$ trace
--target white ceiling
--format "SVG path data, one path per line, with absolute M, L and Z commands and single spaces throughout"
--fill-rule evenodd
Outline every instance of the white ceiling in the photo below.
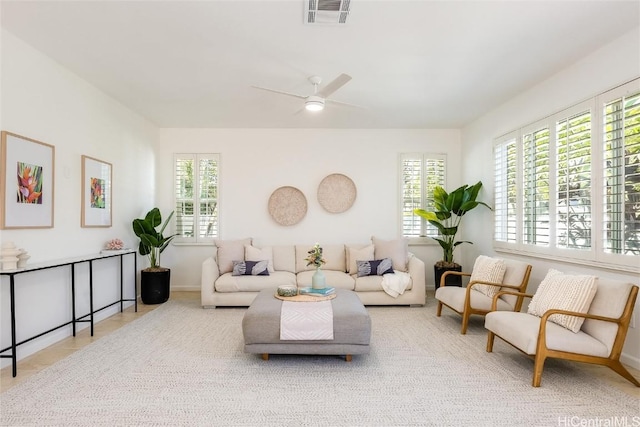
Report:
M 304 0 L 268 1 L 1 1 L 1 26 L 160 127 L 287 128 L 459 128 L 512 97 L 561 70 L 591 52 L 640 25 L 640 1 L 397 1 L 351 0 L 351 13 L 345 26 L 303 24 Z M 335 100 L 367 107 L 360 109 L 331 104 L 320 114 L 301 111 L 303 100 L 256 90 L 252 85 L 308 95 L 314 90 L 306 78 L 316 74 L 328 83 L 343 72 L 354 78 L 332 96 Z

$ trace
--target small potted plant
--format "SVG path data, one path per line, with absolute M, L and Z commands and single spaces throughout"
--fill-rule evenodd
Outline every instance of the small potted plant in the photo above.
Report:
M 141 271 L 141 298 L 143 303 L 148 304 L 157 304 L 162 303 L 168 300 L 170 291 L 170 269 L 166 268 L 160 266 L 160 255 L 166 248 L 176 234 L 164 238 L 163 233 L 174 213 L 173 210 L 169 215 L 163 224 L 161 214 L 158 208 L 154 208 L 146 214 L 145 218 L 134 219 L 132 223 L 133 231 L 140 240 L 139 247 L 139 253 L 148 257 L 150 266 Z M 156 229 L 162 224 L 161 228 Z
M 326 280 L 324 274 L 321 269 L 321 266 L 327 262 L 323 258 L 323 249 L 317 242 L 312 249 L 308 251 L 308 257 L 304 260 L 307 261 L 307 266 L 313 265 L 316 269 L 316 271 L 312 277 L 312 289 L 324 289 L 326 286 Z
M 441 275 L 450 270 L 461 271 L 461 266 L 454 261 L 454 251 L 457 246 L 463 243 L 473 244 L 472 242 L 455 240 L 463 215 L 481 205 L 491 209 L 489 205 L 476 199 L 483 183 L 480 181 L 473 186 L 463 185 L 448 194 L 441 185 L 434 188 L 433 198 L 435 211 L 429 212 L 422 209 L 415 209 L 414 213 L 423 218 L 438 229 L 439 237 L 434 238 L 440 245 L 443 251 L 443 258 L 434 264 L 435 288 L 439 288 Z M 449 275 L 446 284 L 461 285 L 461 276 Z

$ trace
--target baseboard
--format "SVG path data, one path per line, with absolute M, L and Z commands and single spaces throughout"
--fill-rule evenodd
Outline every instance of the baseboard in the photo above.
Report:
M 633 368 L 636 369 L 640 370 L 640 359 L 638 358 L 625 353 L 621 353 L 620 361 L 624 364 Z
M 171 288 L 172 291 L 182 291 L 197 292 L 201 291 L 201 287 L 199 286 L 176 286 L 172 285 Z

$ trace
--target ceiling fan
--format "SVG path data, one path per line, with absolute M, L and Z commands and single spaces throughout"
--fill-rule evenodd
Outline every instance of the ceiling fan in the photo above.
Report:
M 352 77 L 343 73 L 332 81 L 319 90 L 318 88 L 322 81 L 321 77 L 315 76 L 308 77 L 309 82 L 314 85 L 314 94 L 306 96 L 257 86 L 252 86 L 254 88 L 283 95 L 294 97 L 305 100 L 304 108 L 309 111 L 319 111 L 323 110 L 325 106 L 325 102 L 329 102 L 334 103 L 352 106 L 354 105 L 333 100 L 327 98 L 351 80 Z

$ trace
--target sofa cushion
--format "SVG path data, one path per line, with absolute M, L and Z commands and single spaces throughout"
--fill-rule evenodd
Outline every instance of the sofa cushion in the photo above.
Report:
M 390 258 L 385 258 L 381 260 L 362 261 L 358 260 L 357 263 L 358 268 L 357 275 L 358 277 L 375 275 L 382 276 L 383 274 L 394 273 L 392 266 L 392 262 Z
M 328 270 L 323 268 L 322 271 L 325 276 L 327 286 L 343 289 L 354 290 L 354 284 L 355 286 L 354 278 L 342 271 Z M 304 271 L 296 274 L 298 287 L 311 287 L 312 281 L 312 277 L 316 270 L 311 271 Z
M 278 286 L 283 285 L 287 285 L 296 286 L 296 277 L 294 273 L 280 271 L 276 271 L 268 276 L 233 276 L 232 273 L 225 273 L 218 278 L 215 283 L 215 291 L 224 293 L 241 292 L 257 292 L 267 288 L 273 288 L 274 295 Z
M 293 273 L 295 273 L 296 262 L 295 247 L 294 245 L 272 245 L 273 259 L 273 263 L 275 271 L 287 271 Z
M 235 276 L 247 275 L 260 276 L 269 276 L 268 265 L 268 260 L 262 260 L 260 261 L 234 261 L 232 275 Z
M 471 282 L 476 281 L 480 281 L 496 283 L 502 283 L 506 270 L 506 265 L 503 259 L 481 255 L 476 258 L 470 279 Z M 483 284 L 475 284 L 473 289 L 491 298 L 497 294 L 502 287 Z
M 257 261 L 266 260 L 268 264 L 268 273 L 274 273 L 273 256 L 273 252 L 272 247 L 268 246 L 262 248 L 258 248 L 250 245 L 245 245 L 245 261 Z
M 407 272 L 408 252 L 408 240 L 404 238 L 392 240 L 382 240 L 373 236 L 372 241 L 374 245 L 374 259 L 391 258 L 393 263 L 393 269 L 404 272 Z
M 368 244 L 370 245 L 360 246 L 361 247 L 347 246 L 346 248 L 348 268 L 348 274 L 356 274 L 358 271 L 357 260 L 365 261 L 374 260 L 374 248 L 373 244 Z
M 596 277 L 587 275 L 568 275 L 554 269 L 550 269 L 538 288 L 531 301 L 527 313 L 540 317 L 549 309 L 558 309 L 582 313 L 587 313 L 596 292 Z M 583 317 L 560 314 L 554 314 L 549 317 L 549 321 L 553 322 L 570 330 L 575 333 L 579 331 L 584 321 Z
M 227 240 L 215 239 L 214 242 L 217 247 L 217 263 L 221 274 L 227 273 L 233 270 L 233 260 L 245 261 L 245 245 L 251 245 L 252 241 L 252 238 L 245 238 L 247 239 L 235 240 Z
M 342 272 L 346 272 L 345 246 L 341 244 L 339 245 L 320 245 L 323 250 L 323 258 L 326 262 L 322 267 L 323 270 L 333 270 Z M 296 268 L 296 272 L 315 270 L 316 266 L 312 265 L 307 266 L 307 261 L 305 260 L 309 255 L 308 251 L 312 249 L 314 245 L 295 245 Z

